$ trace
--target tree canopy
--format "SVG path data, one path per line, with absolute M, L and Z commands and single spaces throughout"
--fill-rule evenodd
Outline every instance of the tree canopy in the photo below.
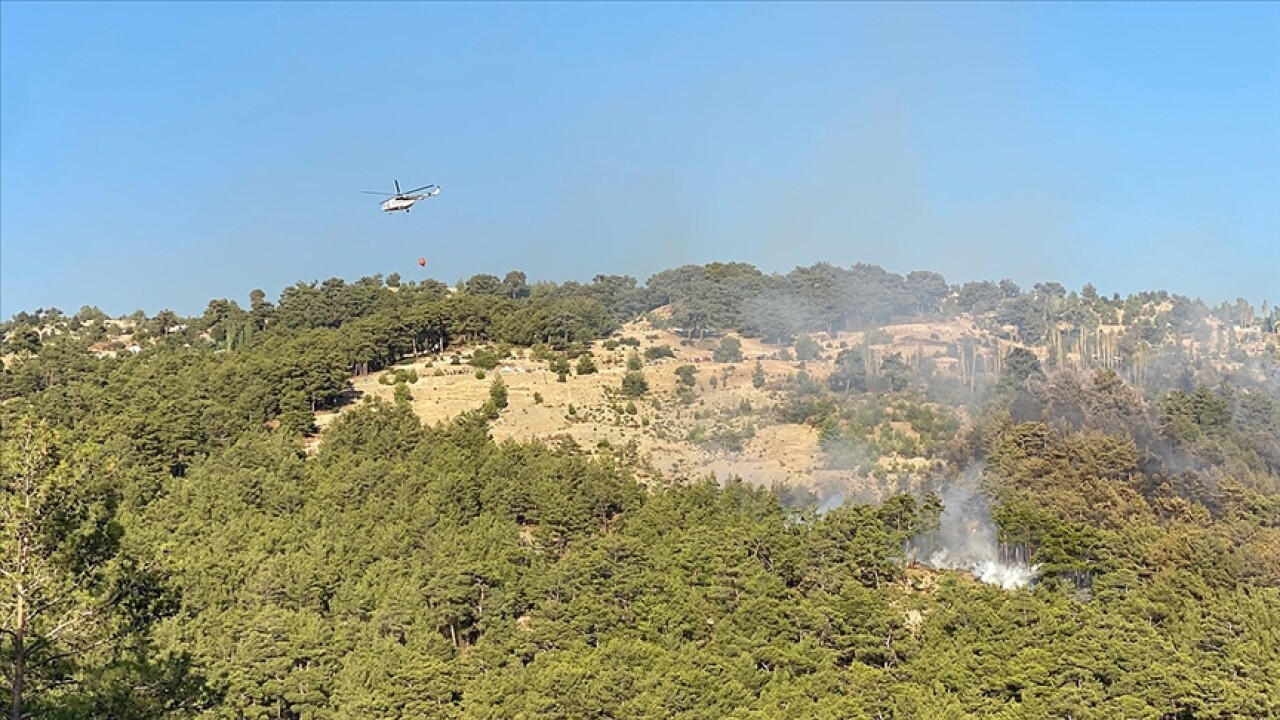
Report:
M 108 317 L 100 311 L 20 313 L 3 326 L 6 361 L 0 380 L 0 693 L 10 718 L 23 718 L 779 718 L 1254 718 L 1280 715 L 1280 389 L 1275 356 L 1240 349 L 1275 312 L 1235 304 L 1215 308 L 1169 293 L 1115 297 L 1044 282 L 1025 293 L 1010 281 L 949 286 L 939 274 L 821 264 L 774 276 L 739 262 L 665 270 L 646 282 L 603 274 L 585 283 L 530 283 L 522 272 L 474 276 L 452 291 L 437 281 L 330 280 L 287 287 L 274 304 L 256 290 L 244 306 L 216 298 L 199 317 Z M 743 336 L 804 350 L 797 366 L 766 376 L 762 362 L 737 366 L 749 391 L 772 394 L 775 420 L 810 427 L 829 469 L 882 484 L 850 500 L 726 479 L 643 473 L 630 450 L 557 441 L 494 441 L 490 429 L 510 420 L 518 396 L 494 373 L 475 409 L 431 427 L 414 415 L 405 376 L 386 370 L 396 398 L 351 404 L 307 451 L 317 409 L 352 402 L 350 379 L 426 354 L 444 360 L 465 346 L 477 368 L 492 367 L 515 346 L 539 354 L 562 379 L 601 371 L 586 346 L 646 312 L 681 332 L 670 344 L 712 336 L 720 368 L 675 365 L 677 412 L 703 412 L 692 389 L 743 359 Z M 964 475 L 986 497 L 1000 556 L 1037 567 L 1037 581 L 1018 591 L 980 582 L 972 574 L 923 568 L 922 546 L 939 531 L 943 492 Z M 964 313 L 988 335 L 958 339 L 947 356 L 965 385 L 947 385 L 934 364 L 889 346 L 883 324 Z M 606 392 L 627 411 L 669 400 L 638 350 Z

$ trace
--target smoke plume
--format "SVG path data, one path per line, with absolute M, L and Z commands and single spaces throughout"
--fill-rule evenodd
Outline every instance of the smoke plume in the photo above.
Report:
M 817 515 L 821 516 L 843 504 L 845 497 L 843 493 L 835 493 L 826 498 L 819 506 L 816 511 Z
M 946 487 L 938 493 L 944 504 L 938 530 L 913 540 L 913 549 L 926 565 L 936 568 L 966 570 L 985 583 L 996 585 L 1006 589 L 1024 588 L 1033 582 L 1037 574 L 1037 567 L 1028 564 L 1017 548 L 1010 549 L 1002 548 L 997 539 L 996 529 L 990 515 L 988 502 L 971 477 Z

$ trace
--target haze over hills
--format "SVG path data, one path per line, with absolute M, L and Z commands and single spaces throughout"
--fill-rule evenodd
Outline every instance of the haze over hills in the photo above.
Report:
M 1206 304 L 1163 291 L 1111 298 L 1047 283 L 1025 290 L 1008 281 L 950 285 L 940 274 L 818 264 L 776 276 L 731 263 L 673 268 L 647 281 L 600 275 L 590 283 L 528 283 L 521 272 L 473 277 L 455 287 L 393 276 L 294 284 L 276 299 L 212 300 L 203 315 L 109 318 L 99 311 L 21 313 L 4 323 L 0 426 L 3 435 L 6 694 L 21 717 L 843 717 L 1264 717 L 1280 711 L 1280 511 L 1280 315 L 1270 305 Z

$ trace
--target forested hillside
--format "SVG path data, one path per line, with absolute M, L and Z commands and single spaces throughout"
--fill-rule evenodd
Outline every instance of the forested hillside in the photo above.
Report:
M 1280 313 L 1242 301 L 1215 307 L 1164 291 L 1112 297 L 1044 282 L 1025 292 L 1011 281 L 950 284 L 939 274 L 820 264 L 776 276 L 740 263 L 677 267 L 647 280 L 600 275 L 590 283 L 528 283 L 524 274 L 478 275 L 455 286 L 382 277 L 292 285 L 274 303 L 255 290 L 245 306 L 219 298 L 199 317 L 37 309 L 4 322 L 0 413 L 3 530 L 0 534 L 0 660 L 9 717 L 52 718 L 1148 718 L 1262 718 L 1280 714 Z M 557 422 L 616 427 L 629 438 L 674 440 L 733 458 L 768 428 L 798 428 L 815 436 L 824 478 L 841 478 L 845 489 L 819 492 L 801 476 L 784 485 L 658 469 L 639 442 L 577 443 L 572 435 L 512 431 L 553 405 Z M 990 529 L 996 559 L 1035 576 L 1019 590 L 979 581 L 969 563 L 938 560 Z M 477 400 L 462 413 L 424 425 L 418 405 L 455 376 Z M 537 370 L 550 385 L 516 385 L 517 373 Z M 586 404 L 588 382 L 603 400 Z

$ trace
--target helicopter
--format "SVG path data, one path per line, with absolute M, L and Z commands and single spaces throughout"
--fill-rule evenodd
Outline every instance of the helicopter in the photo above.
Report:
M 402 192 L 398 180 L 394 180 L 396 192 L 392 193 L 373 191 L 361 191 L 365 194 L 389 196 L 380 206 L 383 211 L 389 213 L 402 210 L 407 213 L 416 202 L 439 194 L 442 188 L 433 184 Z M 427 191 L 417 195 L 421 191 Z

